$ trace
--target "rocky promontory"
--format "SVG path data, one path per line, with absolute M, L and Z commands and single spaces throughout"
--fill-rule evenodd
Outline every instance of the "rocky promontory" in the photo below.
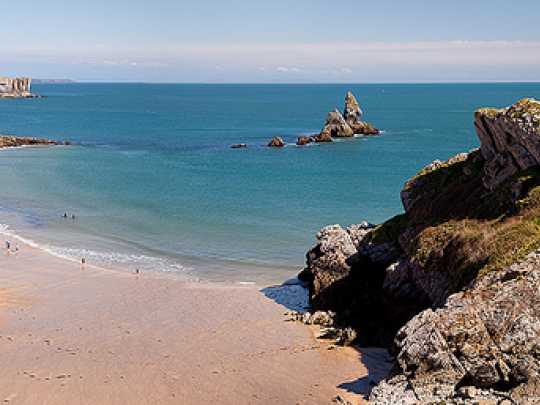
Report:
M 42 139 L 30 137 L 20 137 L 12 136 L 0 135 L 0 148 L 14 147 L 29 146 L 37 146 L 41 145 L 45 146 L 49 145 L 58 145 L 59 142 L 51 140 L 46 139 Z M 69 142 L 64 142 L 64 144 L 69 144 Z
M 32 79 L 27 77 L 14 78 L 4 77 L 0 77 L 0 98 L 34 98 L 39 97 L 30 91 L 31 83 Z
M 357 342 L 364 345 L 387 346 L 395 357 L 394 370 L 388 378 L 373 389 L 370 400 L 373 404 L 474 403 L 481 401 L 486 403 L 529 404 L 540 399 L 540 101 L 524 99 L 505 109 L 480 109 L 475 114 L 475 125 L 481 145 L 479 149 L 458 155 L 446 161 L 434 161 L 405 184 L 401 196 L 405 212 L 377 226 L 363 223 L 346 228 L 336 225 L 323 228 L 317 236 L 318 242 L 307 254 L 306 267 L 298 276 L 308 284 L 313 311 L 329 311 L 341 328 L 354 328 Z

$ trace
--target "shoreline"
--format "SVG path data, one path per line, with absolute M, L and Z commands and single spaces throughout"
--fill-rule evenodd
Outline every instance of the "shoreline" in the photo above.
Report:
M 328 350 L 329 343 L 315 339 L 316 328 L 285 321 L 284 313 L 287 309 L 268 298 L 259 286 L 205 282 L 182 281 L 165 274 L 133 274 L 88 264 L 83 271 L 80 264 L 61 259 L 21 242 L 18 253 L 7 255 L 4 248 L 0 257 L 0 353 L 6 364 L 0 372 L 0 400 L 16 404 L 33 404 L 39 398 L 42 404 L 153 403 L 202 403 L 206 401 L 225 403 L 328 403 L 337 395 L 352 401 L 362 401 L 361 388 L 352 388 L 356 379 L 365 390 L 370 387 L 366 380 L 368 372 L 360 360 L 362 354 L 352 347 Z M 367 351 L 368 361 L 378 363 L 370 366 L 380 372 L 386 365 L 378 364 L 379 354 Z

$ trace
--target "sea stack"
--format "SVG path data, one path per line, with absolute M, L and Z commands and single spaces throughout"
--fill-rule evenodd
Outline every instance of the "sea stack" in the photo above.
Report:
M 32 98 L 37 96 L 31 93 L 30 88 L 32 79 L 28 77 L 13 78 L 5 77 L 0 77 L 0 98 Z
M 329 112 L 324 126 L 319 135 L 314 138 L 317 142 L 328 142 L 332 138 L 343 138 L 352 137 L 356 134 L 363 135 L 377 135 L 380 131 L 368 122 L 362 121 L 363 112 L 355 96 L 350 91 L 346 93 L 344 110 L 343 115 L 337 108 L 333 111 Z M 317 141 L 317 138 L 322 140 Z

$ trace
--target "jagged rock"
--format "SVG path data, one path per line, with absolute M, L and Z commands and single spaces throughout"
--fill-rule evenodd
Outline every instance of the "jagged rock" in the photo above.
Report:
M 350 237 L 353 243 L 358 250 L 361 245 L 361 243 L 369 232 L 375 228 L 375 225 L 365 221 L 357 224 L 350 225 L 346 230 Z
M 302 136 L 298 137 L 296 144 L 299 146 L 303 146 L 313 142 L 313 138 L 308 136 Z
M 475 124 L 481 145 L 480 150 L 486 162 L 484 169 L 483 183 L 486 188 L 491 190 L 517 172 L 540 164 L 540 102 L 533 99 L 524 99 L 505 109 L 499 109 L 486 108 L 478 110 L 475 114 Z
M 436 402 L 455 399 L 460 396 L 459 387 L 465 384 L 486 391 L 480 396 L 498 398 L 505 395 L 522 404 L 540 398 L 540 275 L 540 251 L 529 255 L 527 259 L 502 271 L 491 273 L 477 280 L 471 288 L 451 296 L 443 308 L 436 310 L 429 309 L 419 314 L 397 333 L 395 342 L 399 375 L 390 379 L 374 391 L 371 401 L 376 404 L 388 403 L 384 398 L 404 398 L 414 396 L 418 402 Z
M 363 113 L 357 100 L 351 91 L 348 91 L 346 95 L 345 102 L 343 117 L 348 124 L 352 126 L 358 124 L 361 120 Z
M 352 344 L 356 340 L 357 336 L 356 330 L 350 327 L 341 328 L 333 327 L 329 327 L 322 330 L 319 338 L 324 339 L 334 340 L 337 345 L 344 346 L 348 346 Z
M 316 236 L 318 243 L 306 254 L 306 261 L 307 267 L 299 276 L 299 278 L 309 282 L 309 286 L 310 298 L 315 307 L 319 307 L 324 308 L 325 294 L 325 290 L 337 281 L 349 275 L 350 267 L 346 260 L 356 252 L 356 248 L 348 232 L 338 225 L 332 225 L 322 228 Z
M 271 139 L 267 146 L 270 147 L 284 147 L 285 145 L 285 144 L 284 140 L 280 137 L 275 137 Z
M 361 120 L 363 113 L 358 102 L 353 94 L 349 91 L 346 96 L 345 100 L 345 104 L 343 116 L 348 125 L 350 126 L 354 134 L 373 135 L 377 135 L 380 131 L 374 127 L 370 124 Z
M 247 148 L 247 144 L 243 143 L 238 143 L 240 144 L 235 144 L 231 145 L 231 148 L 235 149 L 242 148 Z
M 336 110 L 329 112 L 326 121 L 325 125 L 321 131 L 321 133 L 329 133 L 331 137 L 354 137 L 354 131 L 345 120 L 340 112 L 336 108 Z
M 45 139 L 41 139 L 29 137 L 2 136 L 0 134 L 0 148 L 11 147 L 27 146 L 32 145 L 56 145 L 59 144 L 55 141 Z
M 315 142 L 320 143 L 333 142 L 332 136 L 331 135 L 331 131 L 329 127 L 325 126 L 319 135 L 314 136 L 313 139 Z

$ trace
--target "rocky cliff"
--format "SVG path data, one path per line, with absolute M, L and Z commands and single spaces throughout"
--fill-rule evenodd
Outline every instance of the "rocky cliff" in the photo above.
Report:
M 20 78 L 16 78 L 0 77 L 0 98 L 29 98 L 36 97 L 36 95 L 32 94 L 30 90 L 31 82 L 31 78 L 24 77 Z
M 481 144 L 480 149 L 458 155 L 444 162 L 434 161 L 406 183 L 401 194 L 405 213 L 377 226 L 364 223 L 344 229 L 337 225 L 324 228 L 317 236 L 319 242 L 307 254 L 306 267 L 299 276 L 309 284 L 313 309 L 337 312 L 336 321 L 342 325 L 356 329 L 359 343 L 388 346 L 396 356 L 395 368 L 391 377 L 373 390 L 371 401 L 376 404 L 419 403 L 466 403 L 478 399 L 527 403 L 540 399 L 540 181 L 540 103 L 531 99 L 524 99 L 505 109 L 481 109 L 475 113 L 475 124 Z

